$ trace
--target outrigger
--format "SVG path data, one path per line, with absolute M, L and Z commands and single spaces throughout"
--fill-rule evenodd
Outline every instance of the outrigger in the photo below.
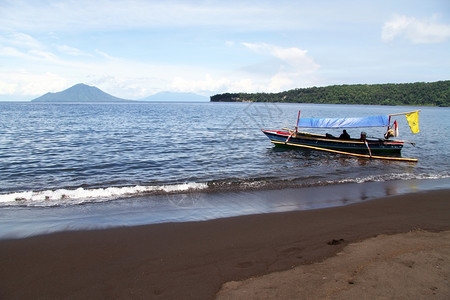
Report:
M 414 134 L 419 132 L 418 121 L 419 110 L 416 111 L 386 115 L 351 118 L 300 118 L 300 110 L 298 114 L 296 129 L 283 128 L 280 130 L 266 130 L 262 129 L 262 132 L 270 139 L 272 143 L 278 146 L 288 146 L 348 155 L 365 158 L 417 162 L 418 160 L 414 158 L 404 158 L 400 157 L 401 151 L 405 143 L 415 144 L 411 142 L 398 140 L 392 140 L 389 138 L 398 136 L 398 126 L 396 120 L 391 126 L 391 118 L 394 116 L 405 115 L 411 129 Z M 364 128 L 367 127 L 387 127 L 387 130 L 383 138 L 369 138 L 364 131 L 359 138 L 350 138 L 345 131 L 339 138 L 329 134 L 325 135 L 299 131 L 299 128 Z

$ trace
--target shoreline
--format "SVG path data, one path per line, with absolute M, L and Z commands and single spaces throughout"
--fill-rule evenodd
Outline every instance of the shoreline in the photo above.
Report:
M 439 179 L 423 179 L 380 181 L 358 183 L 352 182 L 337 184 L 269 189 L 256 189 L 240 191 L 196 192 L 181 194 L 142 196 L 128 198 L 119 198 L 104 202 L 96 202 L 80 204 L 73 204 L 45 207 L 35 206 L 13 206 L 0 208 L 0 240 L 6 239 L 21 238 L 66 231 L 104 229 L 127 226 L 134 226 L 178 222 L 204 221 L 223 218 L 250 215 L 295 211 L 301 211 L 343 206 L 385 197 L 450 188 L 450 177 Z
M 224 283 L 290 269 L 296 266 L 319 262 L 334 256 L 350 243 L 361 241 L 382 234 L 389 235 L 417 230 L 436 232 L 450 230 L 450 188 L 387 197 L 336 207 L 308 210 L 260 214 L 182 223 L 165 223 L 83 231 L 68 231 L 30 237 L 22 239 L 0 240 L 0 299 L 21 298 L 147 298 L 174 299 L 212 299 Z

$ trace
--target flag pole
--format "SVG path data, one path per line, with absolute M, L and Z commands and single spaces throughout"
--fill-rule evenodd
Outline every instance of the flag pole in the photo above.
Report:
M 389 114 L 390 118 L 392 116 L 404 115 L 413 113 L 418 112 L 422 111 L 421 110 L 417 110 L 415 111 L 405 112 L 401 113 Z

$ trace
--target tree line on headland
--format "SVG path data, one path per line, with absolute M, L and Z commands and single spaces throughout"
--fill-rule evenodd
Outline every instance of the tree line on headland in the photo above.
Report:
M 450 80 L 427 83 L 423 82 L 396 84 L 373 84 L 337 85 L 322 87 L 300 88 L 277 93 L 230 93 L 218 94 L 210 97 L 210 102 L 274 102 L 297 103 L 341 104 L 387 105 L 435 106 L 446 107 L 450 106 Z

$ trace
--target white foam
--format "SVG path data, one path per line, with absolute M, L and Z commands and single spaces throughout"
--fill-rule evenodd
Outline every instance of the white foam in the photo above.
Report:
M 62 189 L 38 191 L 27 191 L 4 194 L 0 194 L 0 205 L 5 206 L 21 205 L 26 206 L 44 206 L 73 205 L 94 202 L 102 202 L 123 197 L 131 197 L 146 194 L 165 194 L 188 193 L 192 191 L 203 191 L 209 188 L 208 183 L 186 182 L 187 183 L 163 185 L 141 185 L 120 187 L 92 188 Z M 424 173 L 420 174 L 406 173 L 379 175 L 315 182 L 313 185 L 330 185 L 348 183 L 354 183 L 377 182 L 395 180 L 428 179 L 439 179 L 450 178 L 450 172 L 442 172 L 435 174 L 430 174 Z M 266 181 L 257 181 L 253 182 L 246 182 L 240 185 L 236 188 L 245 190 L 247 189 L 264 188 Z M 226 190 L 230 188 L 229 186 L 219 186 L 219 190 L 222 188 Z
M 178 193 L 203 190 L 208 187 L 206 183 L 193 183 L 186 183 L 169 185 L 139 186 L 141 185 L 122 187 L 114 187 L 87 189 L 83 188 L 71 189 L 64 189 L 37 191 L 28 191 L 5 194 L 0 194 L 0 203 L 4 205 L 9 205 L 22 204 L 41 205 L 45 206 L 50 205 L 56 205 L 65 203 L 70 204 L 70 203 L 79 204 L 85 202 L 91 202 L 95 199 L 102 200 L 108 200 L 120 197 L 126 197 L 148 193 L 155 193 L 159 192 L 164 193 Z
M 443 172 L 438 174 L 431 174 L 423 173 L 419 174 L 405 173 L 390 174 L 382 175 L 376 175 L 372 176 L 351 178 L 347 178 L 336 180 L 332 180 L 324 181 L 324 184 L 329 185 L 345 183 L 357 183 L 374 182 L 378 182 L 394 180 L 411 180 L 415 179 L 419 180 L 436 179 L 441 179 L 450 178 L 450 172 Z

